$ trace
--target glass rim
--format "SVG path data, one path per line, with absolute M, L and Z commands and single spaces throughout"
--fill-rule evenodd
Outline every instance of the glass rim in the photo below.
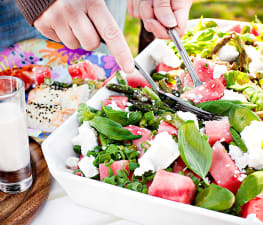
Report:
M 14 91 L 10 93 L 2 95 L 0 93 L 0 99 L 2 98 L 6 98 L 11 97 L 15 95 L 21 91 L 23 88 L 24 90 L 24 84 L 23 80 L 17 77 L 13 76 L 0 76 L 0 81 L 3 80 L 15 80 L 19 85 L 19 87 Z

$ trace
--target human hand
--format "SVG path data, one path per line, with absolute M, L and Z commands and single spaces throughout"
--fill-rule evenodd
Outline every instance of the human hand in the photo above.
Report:
M 167 27 L 171 28 L 177 26 L 176 28 L 180 37 L 182 37 L 186 29 L 189 12 L 190 8 L 192 4 L 192 0 L 128 0 L 128 11 L 130 15 L 143 20 L 144 25 L 146 30 L 153 33 L 157 38 L 165 39 L 169 39 L 168 35 L 165 28 Z
M 131 73 L 134 69 L 134 65 L 132 55 L 123 35 L 116 22 L 108 10 L 104 0 L 57 0 L 34 22 L 34 26 L 45 36 L 55 41 L 64 43 L 68 48 L 75 49 L 81 46 L 87 50 L 92 50 L 96 48 L 100 45 L 100 37 L 102 37 L 106 43 L 109 49 L 124 72 Z

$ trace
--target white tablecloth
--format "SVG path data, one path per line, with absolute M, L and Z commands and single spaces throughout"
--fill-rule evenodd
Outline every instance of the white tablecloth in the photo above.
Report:
M 36 218 L 32 221 L 31 225 L 139 225 L 139 224 L 125 220 L 116 217 L 92 210 L 88 208 L 82 207 L 74 203 L 67 195 L 58 183 L 54 179 L 52 185 L 49 195 L 48 199 L 43 206 Z

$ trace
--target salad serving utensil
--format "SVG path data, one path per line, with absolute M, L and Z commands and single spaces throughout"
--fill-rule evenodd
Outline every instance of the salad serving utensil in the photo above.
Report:
M 181 56 L 184 63 L 193 81 L 194 87 L 196 87 L 202 85 L 202 83 L 196 73 L 194 69 L 190 59 L 185 49 L 177 32 L 175 28 L 167 28 L 167 31 L 171 39 L 175 45 L 178 51 Z
M 162 91 L 154 81 L 148 72 L 145 71 L 136 60 L 134 60 L 135 66 L 135 67 L 143 76 L 151 86 L 154 92 L 158 94 L 161 97 L 163 97 L 167 99 L 169 103 L 168 104 L 171 108 L 177 110 L 175 111 L 181 110 L 181 111 L 194 113 L 199 119 L 210 120 L 220 120 L 224 117 L 208 112 L 203 110 L 199 108 L 188 103 L 172 94 Z

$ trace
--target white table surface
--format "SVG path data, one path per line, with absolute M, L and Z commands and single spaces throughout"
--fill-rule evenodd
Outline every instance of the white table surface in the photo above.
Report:
M 119 218 L 87 208 L 79 206 L 72 201 L 67 195 L 59 184 L 53 179 L 53 181 L 49 195 L 49 196 L 39 213 L 32 222 L 31 225 L 139 225 L 139 224 Z

